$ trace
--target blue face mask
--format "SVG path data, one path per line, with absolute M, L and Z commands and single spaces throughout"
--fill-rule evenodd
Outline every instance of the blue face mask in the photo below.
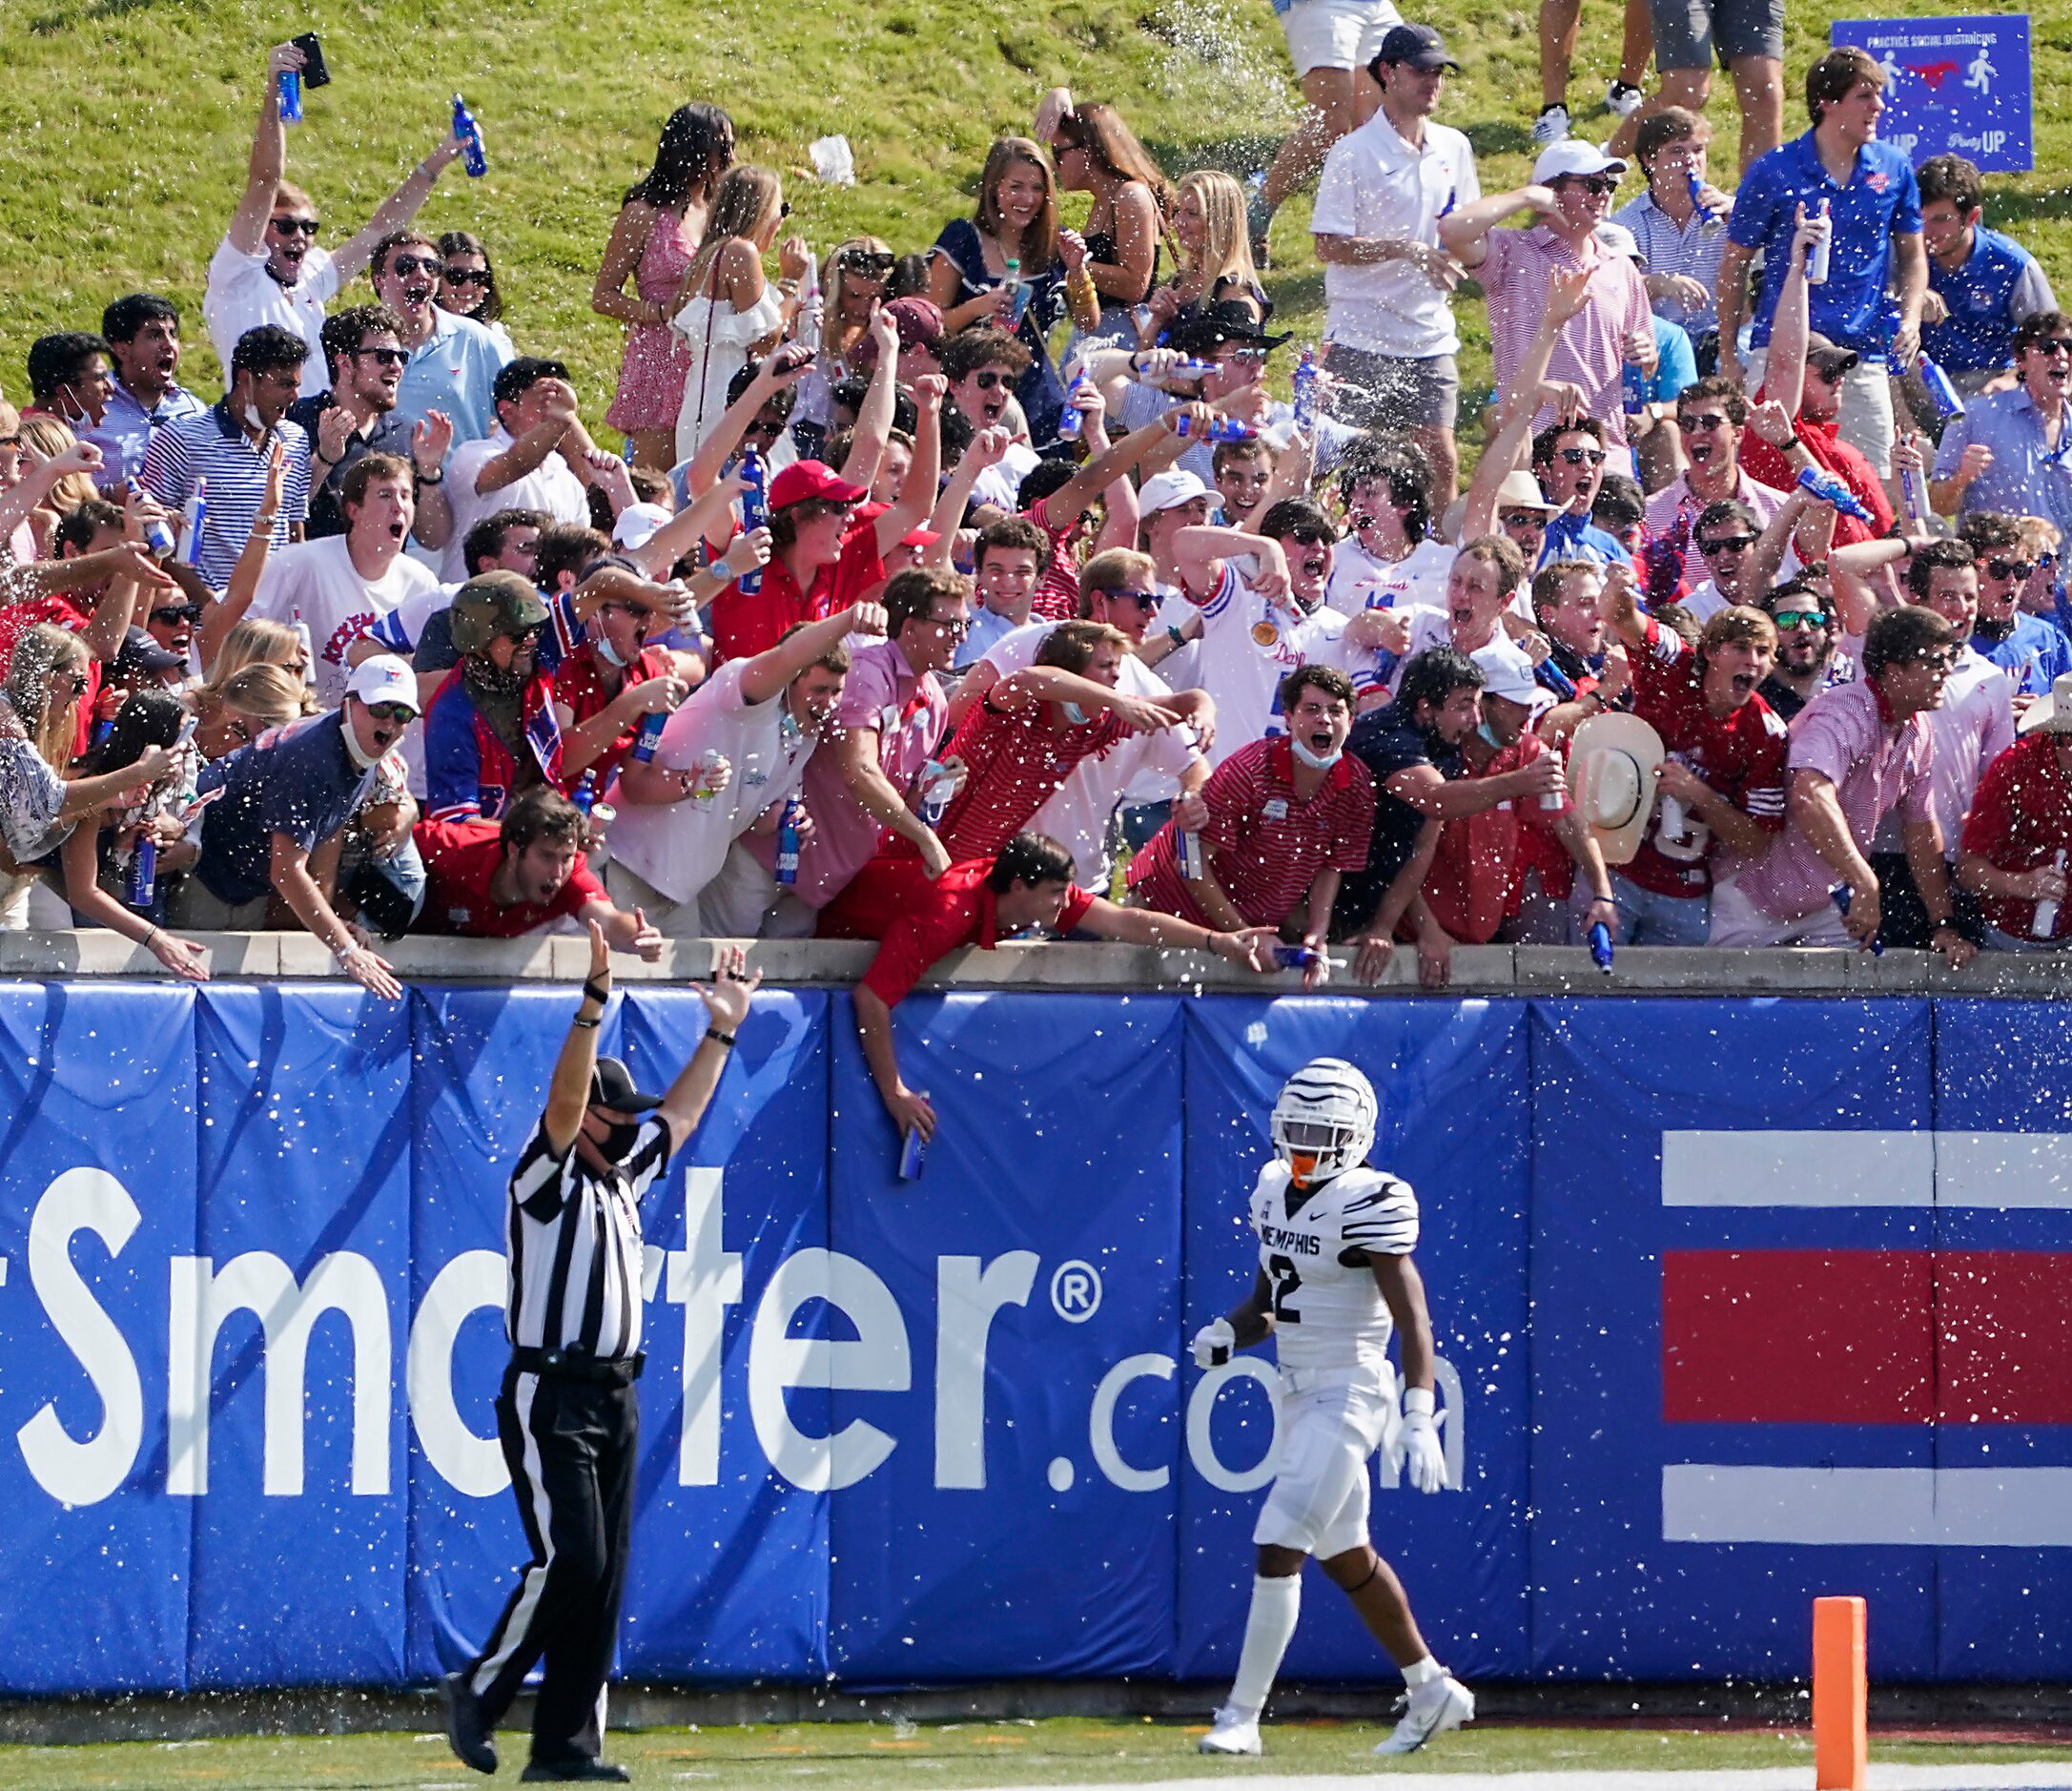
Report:
M 1481 738 L 1493 750 L 1499 751 L 1503 750 L 1503 744 L 1492 731 L 1486 720 L 1479 722 L 1477 731 Z
M 1289 744 L 1297 762 L 1310 769 L 1324 771 L 1334 766 L 1343 755 L 1343 749 L 1334 750 L 1327 755 L 1316 754 L 1300 740 L 1290 733 Z
M 1078 703 L 1067 701 L 1060 705 L 1068 721 L 1075 726 L 1084 726 L 1090 724 L 1091 716 Z

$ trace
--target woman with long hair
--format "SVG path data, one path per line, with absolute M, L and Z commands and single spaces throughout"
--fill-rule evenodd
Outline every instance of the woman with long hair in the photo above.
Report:
M 1061 189 L 1090 193 L 1094 196 L 1084 234 L 1088 251 L 1087 273 L 1100 298 L 1100 321 L 1093 336 L 1116 340 L 1134 327 L 1131 312 L 1149 298 L 1157 278 L 1161 237 L 1176 201 L 1169 182 L 1118 111 L 1105 103 L 1090 102 L 1062 111 L 1051 132 L 1051 146 Z
M 1243 190 L 1233 176 L 1219 170 L 1192 172 L 1181 179 L 1172 217 L 1172 236 L 1180 262 L 1172 277 L 1153 291 L 1138 336 L 1140 348 L 1154 345 L 1177 324 L 1190 321 L 1214 303 L 1241 302 L 1252 312 L 1255 321 L 1262 326 L 1274 308 L 1260 282 L 1250 249 Z
M 52 558 L 54 535 L 60 519 L 80 504 L 97 500 L 99 494 L 89 472 L 69 472 L 55 482 L 29 513 L 28 524 L 35 541 L 37 558 Z M 77 436 L 65 422 L 51 416 L 38 414 L 20 418 L 18 439 L 25 465 L 30 468 L 57 457 L 77 445 Z
M 240 667 L 216 675 L 192 692 L 189 699 L 197 722 L 192 741 L 203 763 L 212 762 L 256 741 L 261 734 L 316 712 L 316 706 L 299 670 L 290 662 L 255 658 Z M 282 626 L 256 621 L 247 626 L 256 629 Z
M 705 240 L 687 267 L 678 292 L 670 327 L 687 353 L 687 372 L 675 422 L 674 461 L 688 461 L 727 408 L 728 384 L 752 356 L 761 357 L 782 340 L 796 311 L 799 282 L 810 262 L 803 240 L 788 237 L 780 253 L 781 287 L 770 284 L 763 264 L 789 210 L 778 175 L 755 164 L 738 164 L 728 172 L 713 197 Z
M 851 237 L 836 246 L 826 258 L 820 278 L 823 301 L 822 345 L 826 360 L 847 362 L 851 352 L 869 337 L 871 319 L 881 305 L 889 301 L 889 288 L 897 258 L 888 244 L 874 236 Z
M 590 295 L 593 311 L 629 323 L 617 391 L 605 421 L 625 432 L 637 462 L 662 471 L 672 465 L 675 419 L 690 369 L 687 350 L 668 326 L 686 270 L 702 242 L 716 188 L 734 158 L 734 130 L 729 116 L 716 106 L 702 103 L 679 107 L 663 127 L 653 166 L 645 177 L 626 192 Z M 629 275 L 636 290 L 629 296 L 624 291 Z
M 1083 237 L 1058 227 L 1055 177 L 1046 151 L 1031 137 L 1006 136 L 994 141 L 982 170 L 974 216 L 946 223 L 931 252 L 929 296 L 943 313 L 946 336 L 984 323 L 1013 330 L 1033 358 L 1015 391 L 1038 450 L 1055 443 L 1064 394 L 1048 354 L 1047 337 L 1069 302 L 1075 322 L 1088 330 L 1099 323 L 1099 297 L 1087 274 L 1088 246 Z M 1024 302 L 1018 326 L 1012 316 L 1015 297 L 1006 281 L 1009 260 L 1015 261 Z
M 21 635 L 0 690 L 0 931 L 26 927 L 30 888 L 52 865 L 56 854 L 81 818 L 121 798 L 126 791 L 165 777 L 175 766 L 175 754 L 163 747 L 147 747 L 130 767 L 67 781 L 64 776 L 76 734 L 76 710 L 89 687 L 87 648 L 76 635 L 51 623 L 39 623 Z M 131 936 L 143 943 L 148 927 L 140 925 Z
M 470 231 L 451 230 L 437 238 L 442 265 L 438 305 L 450 314 L 467 317 L 486 327 L 509 356 L 516 353 L 508 330 L 503 322 L 503 303 L 494 266 L 484 242 Z

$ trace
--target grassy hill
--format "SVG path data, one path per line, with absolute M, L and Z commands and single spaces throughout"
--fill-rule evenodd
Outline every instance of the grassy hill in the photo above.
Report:
M 421 215 L 430 229 L 474 228 L 493 246 L 521 348 L 566 357 L 593 417 L 603 412 L 617 366 L 620 326 L 589 313 L 587 289 L 621 192 L 646 168 L 662 118 L 687 99 L 716 99 L 736 118 L 742 155 L 785 170 L 793 221 L 818 247 L 865 229 L 904 250 L 926 248 L 946 217 L 966 211 L 987 142 L 1000 129 L 1026 130 L 1036 96 L 1055 82 L 1119 104 L 1174 175 L 1204 164 L 1248 171 L 1292 118 L 1297 96 L 1267 0 L 1059 0 L 1012 7 L 999 0 L 820 0 L 814 5 L 605 6 L 594 0 L 413 0 L 275 8 L 244 0 L 6 0 L 0 31 L 0 384 L 19 401 L 28 342 L 54 327 L 94 327 L 106 300 L 136 287 L 168 292 L 186 309 L 190 384 L 210 391 L 216 373 L 198 319 L 204 269 L 240 188 L 267 45 L 299 29 L 319 30 L 335 77 L 290 134 L 290 173 L 315 196 L 332 242 L 349 232 L 441 134 L 451 93 L 462 91 L 483 124 L 493 166 L 482 181 L 449 170 Z M 1534 8 L 1474 0 L 1431 15 L 1465 66 L 1440 115 L 1469 131 L 1487 189 L 1525 178 L 1537 90 Z M 2036 14 L 2040 173 L 1994 179 L 1987 216 L 2036 248 L 2064 295 L 2072 283 L 2072 10 Z M 1297 202 L 1278 221 L 1273 286 L 1284 322 L 1314 338 L 1323 292 Z M 1591 0 L 1570 95 L 1579 133 L 1603 137 L 1611 124 L 1597 106 L 1616 57 L 1617 9 Z M 806 144 L 838 131 L 854 146 L 858 185 L 819 187 L 807 172 Z M 1825 42 L 1825 16 L 1794 8 L 1787 74 L 1795 88 Z M 1468 380 L 1487 375 L 1479 304 L 1464 305 Z M 1888 0 L 1879 16 L 1938 13 L 1934 0 Z M 1716 136 L 1733 143 L 1732 101 L 1714 97 Z

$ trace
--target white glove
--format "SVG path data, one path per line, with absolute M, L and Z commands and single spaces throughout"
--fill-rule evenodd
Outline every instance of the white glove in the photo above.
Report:
M 1430 1493 L 1443 1490 L 1446 1483 L 1445 1459 L 1437 1430 L 1444 1414 L 1435 1415 L 1435 1394 L 1427 1389 L 1410 1389 L 1404 1394 L 1404 1415 L 1391 1447 L 1392 1465 L 1400 1471 L 1406 1470 L 1409 1482 L 1419 1492 Z
M 1197 1333 L 1193 1343 L 1193 1354 L 1198 1367 L 1206 1369 L 1221 1366 L 1229 1361 L 1236 1348 L 1236 1338 L 1234 1328 L 1227 1318 L 1220 1317 L 1204 1327 Z

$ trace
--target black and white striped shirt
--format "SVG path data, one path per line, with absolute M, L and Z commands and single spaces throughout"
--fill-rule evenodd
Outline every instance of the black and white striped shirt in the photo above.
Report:
M 602 1177 L 581 1161 L 574 1145 L 557 1159 L 547 1140 L 544 1114 L 522 1150 L 509 1181 L 506 1331 L 516 1348 L 564 1349 L 605 1360 L 627 1358 L 639 1350 L 642 1328 L 644 1249 L 637 1201 L 667 1166 L 671 1147 L 669 1127 L 652 1116 L 643 1123 L 626 1163 Z

